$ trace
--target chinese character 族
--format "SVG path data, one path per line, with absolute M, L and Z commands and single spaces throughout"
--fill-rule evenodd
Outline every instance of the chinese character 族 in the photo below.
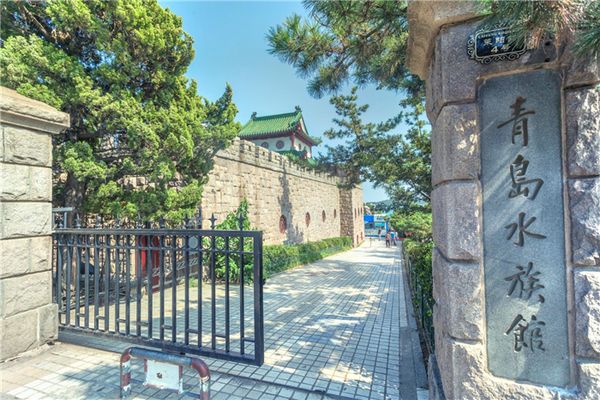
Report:
M 527 179 L 526 173 L 529 166 L 529 161 L 519 154 L 510 166 L 510 172 L 512 183 L 512 188 L 509 193 L 509 198 L 514 198 L 520 195 L 522 195 L 530 200 L 534 200 L 543 184 L 543 180 L 538 178 L 531 179 Z
M 515 294 L 519 299 L 529 300 L 534 292 L 542 289 L 546 286 L 540 284 L 539 276 L 542 273 L 538 271 L 531 272 L 533 271 L 533 263 L 529 262 L 526 268 L 522 266 L 515 266 L 519 272 L 504 279 L 506 281 L 511 283 L 508 293 L 509 297 Z M 538 301 L 543 304 L 545 300 L 544 296 L 538 293 Z
M 536 316 L 532 315 L 529 323 L 521 314 L 518 314 L 513 321 L 505 333 L 507 336 L 512 332 L 514 336 L 514 343 L 513 347 L 514 351 L 519 352 L 525 348 L 529 348 L 533 353 L 537 350 L 545 351 L 542 328 L 546 325 L 544 321 L 538 320 Z
M 512 118 L 498 125 L 497 128 L 501 128 L 511 122 L 513 123 L 512 127 L 511 136 L 511 140 L 512 144 L 515 144 L 515 136 L 521 136 L 523 146 L 528 146 L 528 119 L 524 116 L 531 114 L 535 114 L 535 111 L 527 110 L 522 107 L 526 100 L 525 98 L 518 96 L 515 101 L 515 102 L 509 107 L 513 109 L 512 114 Z
M 528 231 L 527 229 L 536 219 L 536 217 L 532 217 L 525 221 L 525 212 L 520 212 L 518 218 L 518 222 L 510 224 L 504 227 L 510 231 L 506 239 L 510 241 L 518 230 L 517 239 L 513 243 L 519 246 L 523 247 L 524 243 L 524 239 L 525 235 L 536 238 L 540 239 L 544 239 L 547 237 L 544 235 Z

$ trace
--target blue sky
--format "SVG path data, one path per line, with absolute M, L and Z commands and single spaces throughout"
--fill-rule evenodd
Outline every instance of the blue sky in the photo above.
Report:
M 240 2 L 220 1 L 211 2 L 199 1 L 174 1 L 160 0 L 161 4 L 183 18 L 184 30 L 194 38 L 195 58 L 186 75 L 198 82 L 199 94 L 211 100 L 216 100 L 223 92 L 227 81 L 233 86 L 234 100 L 239 110 L 237 119 L 242 123 L 247 122 L 254 110 L 260 115 L 290 112 L 297 105 L 301 106 L 309 134 L 323 138 L 322 133 L 331 127 L 335 112 L 327 97 L 315 99 L 306 92 L 306 81 L 297 76 L 293 68 L 268 53 L 266 35 L 270 27 L 282 22 L 288 16 L 294 13 L 307 15 L 300 2 L 264 2 L 244 1 Z M 365 119 L 377 122 L 388 118 L 398 113 L 401 94 L 388 91 L 377 90 L 373 87 L 366 87 L 359 92 L 359 102 L 371 104 Z M 383 190 L 374 188 L 368 182 L 363 184 L 365 201 L 377 201 L 388 198 Z

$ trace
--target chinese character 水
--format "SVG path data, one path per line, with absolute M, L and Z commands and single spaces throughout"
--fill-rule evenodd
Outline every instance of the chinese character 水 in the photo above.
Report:
M 518 239 L 513 243 L 517 245 L 522 247 L 524 244 L 524 239 L 525 235 L 540 239 L 544 239 L 547 237 L 541 234 L 528 231 L 527 229 L 536 219 L 536 217 L 532 217 L 525 221 L 525 212 L 520 212 L 518 218 L 518 222 L 510 224 L 505 226 L 505 229 L 509 229 L 509 233 L 506 240 L 511 240 L 514 235 L 518 230 Z

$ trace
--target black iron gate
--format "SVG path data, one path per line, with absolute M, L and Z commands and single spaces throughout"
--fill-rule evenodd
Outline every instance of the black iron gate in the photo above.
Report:
M 84 335 L 98 335 L 163 349 L 245 362 L 260 365 L 264 362 L 262 254 L 262 232 L 239 230 L 214 230 L 214 216 L 210 231 L 188 223 L 183 228 L 147 227 L 121 227 L 118 223 L 109 228 L 99 226 L 67 228 L 63 225 L 55 228 L 54 234 L 53 273 L 54 299 L 59 309 L 59 325 L 61 330 Z

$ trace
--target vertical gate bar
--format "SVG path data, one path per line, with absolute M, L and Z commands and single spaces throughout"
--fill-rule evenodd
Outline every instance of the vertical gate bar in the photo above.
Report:
M 147 250 L 146 264 L 147 286 L 147 297 L 148 295 L 147 303 L 148 311 L 147 309 L 148 317 L 147 325 L 148 329 L 148 338 L 153 338 L 153 323 L 152 319 L 153 311 L 153 286 L 152 278 L 153 272 L 153 266 L 151 245 L 152 243 L 152 236 L 148 233 L 146 245 L 147 243 L 146 252 Z
M 109 319 L 110 312 L 109 308 L 110 304 L 110 278 L 111 266 L 110 262 L 111 256 L 110 248 L 111 240 L 111 235 L 105 235 L 105 242 L 103 247 L 105 259 L 105 276 L 104 299 L 104 331 L 107 332 L 110 330 L 110 317 Z
M 198 281 L 197 290 L 197 316 L 198 320 L 197 324 L 198 336 L 198 348 L 202 347 L 203 311 L 202 309 L 203 305 L 202 297 L 203 293 L 202 289 L 203 283 L 203 259 L 204 255 L 203 248 L 203 238 L 200 234 L 198 237 L 198 266 L 197 277 Z
M 171 340 L 174 344 L 176 341 L 176 326 L 177 306 L 176 302 L 177 296 L 176 297 L 177 279 L 177 265 L 176 260 L 177 236 L 173 234 L 172 241 L 171 251 L 172 259 L 172 273 L 171 280 L 172 288 L 171 292 L 172 296 L 171 303 Z
M 72 234 L 69 234 L 67 239 L 66 268 L 66 299 L 65 297 L 66 305 L 66 319 L 65 324 L 70 326 L 71 301 L 71 289 L 72 259 Z
M 230 352 L 230 312 L 229 308 L 230 304 L 230 295 L 229 291 L 230 287 L 230 275 L 229 252 L 229 236 L 225 236 L 225 342 L 226 352 Z
M 99 330 L 99 296 L 100 276 L 101 270 L 99 244 L 99 237 L 98 233 L 93 235 L 94 241 L 94 263 L 95 267 L 94 276 L 94 330 Z
M 75 275 L 76 279 L 75 286 L 75 326 L 78 327 L 80 326 L 80 299 L 81 289 L 80 285 L 81 273 L 80 269 L 81 263 L 81 255 L 80 238 L 80 234 L 75 234 Z
M 121 269 L 120 260 L 121 262 L 120 251 L 121 246 L 120 243 L 121 239 L 121 235 L 116 234 L 115 237 L 115 273 L 114 277 L 115 281 L 115 332 L 118 334 L 120 331 L 120 289 Z
M 165 262 L 164 249 L 165 243 L 164 236 L 160 233 L 159 238 L 160 255 L 159 260 L 159 304 L 159 337 L 161 341 L 164 340 L 164 307 L 165 303 L 164 292 L 164 279 L 165 275 L 164 266 Z
M 125 308 L 126 316 L 125 320 L 126 326 L 126 335 L 130 335 L 130 297 L 131 285 L 130 281 L 131 277 L 131 259 L 130 255 L 131 249 L 131 235 L 127 233 L 126 238 L 125 248 L 126 284 L 126 292 L 125 296 L 126 300 Z
M 143 250 L 141 240 L 142 235 L 134 235 L 135 246 L 136 268 L 136 336 L 141 336 L 141 307 L 142 287 L 143 281 L 141 259 L 142 252 Z
M 211 233 L 210 263 L 211 294 L 211 347 L 214 351 L 216 348 L 216 281 L 215 262 L 216 242 L 214 229 Z
M 254 271 L 254 300 L 255 348 L 255 362 L 259 365 L 263 364 L 264 360 L 264 336 L 263 313 L 263 284 L 262 279 L 263 275 L 262 254 L 262 232 L 257 232 L 257 236 L 254 237 L 254 263 L 253 267 Z
M 244 237 L 240 235 L 239 241 L 240 243 L 240 265 L 239 269 L 240 283 L 239 291 L 240 305 L 240 352 L 242 355 L 245 354 L 245 312 L 244 289 L 244 272 L 245 267 L 244 258 Z M 243 225 L 241 228 L 243 229 Z
M 189 310 L 189 279 L 190 275 L 189 260 L 189 236 L 186 234 L 184 237 L 183 251 L 184 263 L 184 275 L 185 273 L 184 282 L 184 344 L 187 345 L 189 344 L 189 317 L 190 319 Z
M 90 270 L 90 236 L 85 234 L 85 252 L 86 256 L 85 267 L 85 279 L 84 286 L 85 296 L 84 305 L 85 309 L 84 316 L 84 322 L 85 328 L 89 328 L 89 312 L 90 314 L 89 305 L 89 286 L 90 274 L 89 276 Z
M 56 300 L 58 305 L 59 317 L 59 323 L 61 323 L 61 317 L 63 305 L 62 294 L 63 284 L 62 280 L 63 262 L 63 246 L 62 242 L 63 234 L 58 233 L 56 236 L 57 260 L 56 283 L 55 287 L 56 289 Z

